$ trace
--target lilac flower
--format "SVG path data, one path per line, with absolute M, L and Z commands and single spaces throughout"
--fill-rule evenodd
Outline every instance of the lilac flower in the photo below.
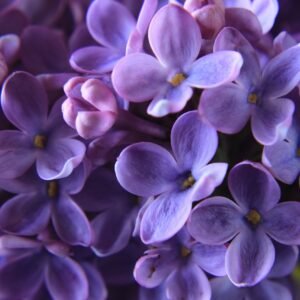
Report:
M 244 59 L 244 64 L 241 71 L 240 76 L 236 79 L 236 83 L 231 83 L 215 89 L 205 90 L 202 95 L 199 107 L 199 111 L 219 131 L 230 134 L 239 132 L 251 117 L 251 124 L 252 132 L 257 141 L 265 145 L 273 144 L 279 138 L 280 128 L 288 122 L 290 122 L 294 109 L 294 103 L 290 100 L 282 97 L 287 94 L 296 86 L 300 79 L 300 45 L 295 46 L 283 52 L 271 60 L 262 71 L 261 71 L 255 51 L 249 43 L 238 31 L 233 28 L 225 28 L 218 36 L 214 46 L 216 50 L 231 49 L 240 51 Z
M 174 300 L 177 299 L 184 299 L 191 300 L 195 299 L 204 300 L 209 300 L 211 295 L 211 290 L 210 285 L 206 276 L 202 269 L 213 275 L 220 276 L 225 275 L 224 260 L 226 250 L 226 246 L 209 246 L 195 242 L 190 236 L 184 227 L 177 235 L 170 240 L 160 244 L 154 245 L 154 247 L 146 251 L 144 256 L 137 261 L 134 271 L 134 276 L 138 283 L 143 286 L 149 288 L 157 287 L 164 284 L 166 294 L 168 299 Z
M 300 210 L 300 204 L 296 202 L 285 202 L 278 204 L 280 196 L 280 187 L 268 171 L 263 168 L 259 163 L 243 162 L 234 167 L 229 173 L 228 184 L 231 193 L 237 204 L 225 197 L 214 197 L 206 199 L 195 207 L 188 222 L 188 230 L 195 239 L 205 244 L 216 245 L 231 241 L 225 257 L 225 264 L 227 275 L 236 286 L 253 286 L 265 278 L 274 264 L 275 252 L 271 238 L 280 243 L 287 245 L 295 245 L 300 243 L 300 225 L 298 221 Z
M 140 234 L 143 242 L 148 244 L 163 241 L 171 237 L 181 229 L 189 216 L 192 206 L 192 202 L 206 197 L 212 193 L 216 186 L 221 185 L 227 169 L 227 163 L 214 163 L 207 165 L 215 153 L 218 142 L 217 134 L 213 128 L 202 121 L 197 115 L 197 111 L 191 111 L 181 116 L 174 124 L 171 134 L 171 142 L 173 155 L 162 147 L 153 143 L 145 142 L 133 144 L 122 151 L 115 165 L 116 176 L 122 187 L 131 193 L 143 197 L 157 196 L 147 207 L 143 215 L 140 226 Z
M 201 34 L 197 23 L 190 14 L 179 5 L 169 4 L 160 9 L 155 15 L 150 23 L 148 35 L 149 41 L 152 49 L 157 58 L 144 53 L 137 53 L 128 55 L 120 60 L 115 67 L 112 74 L 112 80 L 114 88 L 121 97 L 132 102 L 143 102 L 153 99 L 148 107 L 148 114 L 158 117 L 181 111 L 191 97 L 193 93 L 192 87 L 203 88 L 210 88 L 218 86 L 231 81 L 237 77 L 242 63 L 242 59 L 239 53 L 232 51 L 221 51 L 207 55 L 196 60 L 200 50 L 201 44 Z M 188 32 L 185 28 L 189 28 Z
M 77 165 L 82 161 L 85 151 L 85 146 L 79 141 L 72 138 L 76 134 L 63 121 L 60 108 L 61 101 L 56 102 L 48 116 L 48 101 L 46 93 L 42 85 L 36 78 L 29 74 L 24 72 L 16 72 L 11 75 L 5 83 L 2 91 L 1 100 L 2 108 L 5 115 L 10 122 L 20 130 L 4 130 L 0 132 L 0 141 L 1 146 L 0 155 L 0 173 L 1 178 L 15 178 L 24 174 L 36 161 L 36 167 L 38 174 L 42 179 L 51 180 L 68 176 Z
M 84 213 L 80 208 L 73 200 L 71 195 L 78 193 L 83 187 L 86 177 L 86 171 L 83 166 L 79 166 L 69 177 L 58 180 L 45 181 L 40 179 L 33 170 L 17 179 L 0 180 L 0 187 L 10 192 L 17 194 L 2 205 L 0 209 L 0 228 L 4 231 L 10 233 L 29 236 L 38 234 L 46 228 L 51 220 L 58 236 L 66 243 L 73 245 L 82 245 L 87 246 L 91 244 L 92 238 L 91 228 L 88 220 Z

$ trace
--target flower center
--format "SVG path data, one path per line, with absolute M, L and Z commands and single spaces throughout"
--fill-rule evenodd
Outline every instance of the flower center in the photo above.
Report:
M 296 156 L 299 157 L 300 157 L 300 147 L 298 147 L 296 151 Z
M 186 78 L 184 74 L 182 73 L 178 73 L 176 74 L 171 78 L 169 82 L 175 87 L 176 87 L 182 83 L 182 80 L 183 82 Z
M 181 248 L 181 255 L 182 257 L 186 257 L 190 255 L 191 254 L 191 250 L 183 246 Z
M 47 185 L 47 195 L 51 198 L 56 198 L 58 196 L 59 188 L 57 181 L 49 181 Z
M 182 183 L 182 189 L 186 189 L 191 187 L 192 186 L 193 186 L 196 181 L 194 177 L 190 174 Z
M 259 224 L 261 220 L 261 216 L 256 210 L 252 209 L 251 209 L 246 216 L 247 221 L 253 225 L 255 225 Z
M 256 93 L 250 93 L 248 96 L 248 102 L 252 104 L 256 104 L 258 99 L 258 97 Z
M 43 135 L 39 135 L 39 134 L 35 136 L 34 139 L 34 145 L 36 148 L 43 149 L 47 146 L 46 145 L 47 140 L 45 136 Z

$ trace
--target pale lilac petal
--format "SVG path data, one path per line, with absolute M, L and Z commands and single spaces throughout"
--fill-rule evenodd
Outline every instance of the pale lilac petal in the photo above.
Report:
M 273 45 L 275 55 L 277 55 L 279 54 L 285 50 L 294 46 L 297 44 L 296 40 L 294 39 L 292 35 L 285 31 L 282 31 L 274 38 Z
M 204 90 L 201 96 L 199 107 L 198 109 L 200 114 L 204 116 L 214 128 L 221 132 L 229 134 L 233 134 L 239 132 L 245 126 L 248 121 L 250 117 L 251 111 L 251 107 L 247 101 L 247 91 L 242 88 L 238 85 L 229 83 L 217 88 Z
M 115 89 L 119 95 L 127 100 L 134 102 L 141 102 L 149 100 L 155 97 L 167 84 L 167 75 L 166 71 L 154 57 L 143 53 L 135 53 L 127 56 L 120 60 L 115 67 L 112 74 L 112 82 Z
M 299 83 L 300 79 L 300 44 L 299 44 L 286 50 L 280 54 L 273 58 L 263 71 L 262 80 L 262 85 L 265 97 L 274 97 L 278 98 L 287 94 Z
M 175 159 L 182 170 L 192 170 L 194 171 L 199 170 L 210 161 L 216 152 L 218 141 L 218 137 L 215 129 L 208 124 L 204 123 L 197 111 L 191 111 L 182 115 L 178 118 L 173 126 L 171 133 L 171 144 Z
M 88 283 L 87 278 L 84 272 L 80 266 L 74 261 L 68 257 L 50 256 L 48 266 L 46 269 L 45 274 L 45 279 L 47 288 L 51 296 L 55 299 L 67 299 L 78 300 L 87 299 L 88 295 Z
M 296 245 L 300 244 L 300 225 L 298 221 L 300 210 L 300 203 L 296 202 L 284 202 L 277 205 L 266 214 L 265 213 L 263 226 L 267 233 L 274 239 L 280 243 L 288 245 Z
M 186 82 L 193 87 L 202 88 L 210 88 L 217 87 L 221 85 L 232 81 L 237 78 L 243 63 L 243 59 L 241 55 L 237 52 L 233 51 L 219 51 L 204 56 L 195 61 L 190 68 L 187 73 L 187 77 Z
M 74 168 L 76 168 L 84 158 L 85 151 L 85 147 L 83 143 L 74 139 L 65 138 L 67 139 L 59 139 L 49 142 L 46 149 L 40 152 L 37 161 L 37 171 L 40 177 L 45 180 L 51 180 L 66 177 L 71 174 Z
M 87 13 L 87 26 L 90 33 L 96 41 L 105 46 L 109 48 L 113 48 L 122 50 L 125 49 L 127 41 L 131 32 L 135 26 L 135 22 L 134 18 L 131 13 L 126 7 L 119 3 L 115 1 L 105 0 L 95 0 L 90 6 Z
M 41 232 L 48 224 L 50 217 L 50 203 L 44 198 L 37 194 L 20 194 L 10 199 L 1 206 L 0 213 L 0 225 L 1 229 L 7 232 L 16 234 L 25 235 L 35 235 Z
M 35 134 L 43 128 L 47 117 L 48 105 L 48 101 L 46 93 L 41 84 L 37 79 L 28 73 L 22 72 L 15 72 L 7 79 L 3 86 L 1 97 L 1 103 L 3 111 L 10 122 L 12 122 L 15 126 L 21 130 L 31 134 Z
M 172 87 L 166 88 L 166 92 L 158 95 L 152 100 L 147 109 L 147 113 L 155 117 L 162 117 L 167 115 L 171 113 L 175 113 L 181 111 L 186 105 L 186 104 L 193 94 L 192 88 L 184 83 L 183 83 L 177 87 Z
M 226 275 L 225 277 L 217 278 L 213 278 L 210 282 L 212 290 L 212 296 L 211 300 L 222 300 L 226 297 L 231 300 L 239 300 L 243 299 L 245 293 L 245 289 L 239 288 L 238 288 L 232 284 L 232 283 Z
M 168 239 L 175 235 L 184 225 L 187 220 L 190 213 L 192 207 L 192 203 L 188 197 L 186 192 L 180 192 L 174 191 L 172 192 L 167 192 L 159 196 L 150 203 L 143 215 L 140 226 L 140 232 L 141 238 L 144 243 L 149 244 L 163 241 Z
M 252 115 L 251 126 L 253 134 L 257 141 L 264 145 L 272 145 L 277 141 L 280 136 L 280 130 L 284 123 L 289 121 L 292 117 L 294 110 L 294 104 L 292 100 L 282 98 L 278 99 L 268 99 L 264 98 L 260 106 L 255 109 Z
M 166 191 L 175 184 L 175 180 L 179 174 L 176 163 L 170 153 L 162 147 L 152 143 L 141 142 L 131 145 L 121 152 L 120 156 L 119 156 L 115 166 L 115 170 L 117 178 L 122 187 L 131 193 L 136 195 L 148 197 L 160 194 Z
M 234 285 L 241 287 L 248 286 L 253 286 L 265 278 L 268 274 L 273 265 L 275 258 L 275 252 L 274 247 L 269 237 L 261 230 L 252 230 L 247 228 L 242 231 L 231 243 L 227 251 L 225 261 L 225 266 L 228 276 Z
M 217 186 L 221 185 L 225 177 L 227 171 L 228 165 L 227 163 L 213 163 L 198 169 L 193 167 L 192 172 L 193 176 L 196 180 L 195 184 L 193 185 L 189 196 L 192 201 L 200 200 L 211 195 Z
M 69 244 L 74 245 L 78 245 L 87 246 L 91 244 L 92 238 L 92 234 L 90 225 L 88 220 L 84 213 L 76 203 L 66 195 L 62 195 L 53 206 L 52 219 L 53 224 L 56 231 L 58 235 L 61 239 Z
M 191 264 L 192 265 L 187 265 L 173 272 L 168 279 L 166 283 L 166 288 L 167 296 L 171 299 L 176 299 L 195 300 L 193 299 L 210 300 L 211 298 L 211 288 L 208 279 L 204 273 L 197 265 Z
M 13 34 L 7 34 L 0 37 L 0 45 L 1 53 L 5 59 L 5 60 L 9 65 L 13 64 L 17 60 L 19 56 L 20 46 L 20 39 L 17 35 Z
M 188 229 L 193 238 L 202 243 L 212 245 L 221 245 L 230 240 L 240 232 L 243 227 L 243 217 L 237 205 L 232 201 L 223 197 L 212 197 L 200 202 L 193 210 L 188 221 Z
M 30 138 L 25 134 L 19 131 L 13 130 L 4 130 L 0 132 L 0 146 L 1 144 L 0 153 L 0 178 L 6 179 L 15 178 L 20 176 L 24 174 L 33 164 L 36 156 L 31 144 L 32 142 Z
M 81 48 L 73 52 L 70 58 L 70 64 L 72 68 L 80 72 L 96 74 L 101 73 L 99 74 L 110 72 L 113 68 L 117 62 L 122 56 L 122 53 L 118 51 L 113 49 L 96 46 L 90 46 Z
M 278 184 L 271 174 L 259 163 L 243 162 L 234 167 L 229 173 L 228 184 L 230 191 L 234 199 L 245 213 L 252 209 L 256 209 L 263 213 L 269 210 L 275 206 L 279 200 L 281 192 Z
M 179 68 L 183 71 L 186 66 L 188 66 L 195 60 L 199 53 L 201 45 L 201 34 L 198 25 L 191 15 L 179 5 L 169 4 L 160 9 L 153 18 L 149 27 L 149 41 L 152 49 L 155 55 L 163 65 L 173 68 Z

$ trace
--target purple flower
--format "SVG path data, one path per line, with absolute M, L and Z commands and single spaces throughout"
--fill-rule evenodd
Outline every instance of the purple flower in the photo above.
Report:
M 147 111 L 151 115 L 158 117 L 181 111 L 191 97 L 193 93 L 192 87 L 203 88 L 210 88 L 218 86 L 231 81 L 237 77 L 242 64 L 242 59 L 239 53 L 232 51 L 221 51 L 204 56 L 196 60 L 199 54 L 201 43 L 201 35 L 199 27 L 197 23 L 190 14 L 179 5 L 169 4 L 160 9 L 155 15 L 150 23 L 148 36 L 151 47 L 156 57 L 143 53 L 137 53 L 128 55 L 120 60 L 115 67 L 112 74 L 112 80 L 114 88 L 121 97 L 132 102 L 144 102 L 152 99 Z M 188 32 L 185 28 L 189 28 Z
M 48 115 L 48 100 L 47 95 L 42 85 L 36 78 L 29 74 L 24 72 L 16 72 L 11 75 L 4 84 L 1 97 L 1 102 L 3 111 L 8 120 L 20 130 L 4 130 L 0 132 L 0 174 L 1 178 L 15 178 L 23 174 L 36 162 L 37 173 L 42 179 L 51 180 L 68 176 L 72 171 L 83 159 L 85 152 L 85 145 L 79 141 L 72 138 L 75 134 L 73 130 L 66 125 L 63 120 L 61 110 L 61 101 L 56 102 Z
M 134 276 L 138 283 L 143 286 L 148 288 L 152 288 L 164 285 L 167 298 L 172 300 L 179 299 L 184 299 L 191 300 L 195 299 L 204 300 L 209 300 L 211 295 L 211 290 L 210 285 L 206 276 L 202 269 L 213 275 L 220 276 L 225 275 L 224 260 L 226 250 L 226 246 L 209 246 L 196 242 L 190 237 L 184 227 L 177 235 L 170 240 L 160 244 L 155 245 L 144 253 L 146 254 L 137 261 L 134 271 Z
M 231 241 L 226 254 L 225 265 L 228 277 L 236 286 L 252 286 L 258 283 L 267 276 L 274 263 L 275 251 L 271 238 L 280 243 L 287 245 L 295 245 L 300 243 L 300 226 L 298 219 L 300 212 L 300 204 L 296 202 L 288 202 L 278 203 L 280 196 L 280 187 L 268 171 L 259 163 L 243 162 L 234 167 L 229 174 L 228 185 L 235 202 L 223 197 L 214 197 L 206 199 L 195 207 L 190 217 L 188 224 L 189 231 L 195 239 L 205 244 L 216 245 Z
M 227 163 L 217 163 L 207 164 L 215 154 L 218 142 L 216 131 L 200 119 L 196 111 L 191 111 L 179 117 L 172 128 L 171 137 L 171 142 L 173 155 L 162 147 L 153 143 L 144 142 L 131 145 L 121 152 L 115 166 L 116 176 L 122 187 L 131 193 L 143 197 L 157 196 L 147 207 L 143 214 L 140 226 L 140 234 L 143 242 L 148 244 L 165 240 L 171 237 L 181 229 L 189 216 L 192 206 L 192 202 L 205 198 L 212 193 L 216 186 L 221 185 L 227 169 Z
M 300 45 L 292 47 L 283 52 L 274 58 L 261 70 L 255 51 L 249 43 L 238 31 L 233 28 L 225 28 L 217 37 L 214 47 L 218 50 L 235 50 L 240 51 L 244 59 L 244 64 L 236 83 L 231 83 L 215 89 L 205 90 L 202 95 L 199 107 L 199 112 L 219 131 L 230 134 L 239 132 L 246 124 L 250 117 L 252 132 L 257 141 L 265 145 L 273 144 L 279 137 L 281 127 L 291 120 L 292 115 L 294 111 L 294 103 L 290 100 L 282 97 L 291 91 L 298 83 L 300 79 Z
M 29 236 L 38 234 L 46 228 L 51 220 L 57 235 L 66 243 L 73 245 L 82 245 L 87 246 L 91 244 L 92 238 L 91 228 L 88 220 L 84 213 L 80 208 L 73 200 L 71 195 L 78 193 L 83 187 L 86 177 L 86 171 L 83 166 L 79 166 L 70 176 L 59 180 L 44 181 L 37 176 L 34 170 L 16 179 L 0 180 L 0 184 L 1 188 L 17 195 L 6 201 L 0 208 L 0 228 L 4 231 L 10 233 Z

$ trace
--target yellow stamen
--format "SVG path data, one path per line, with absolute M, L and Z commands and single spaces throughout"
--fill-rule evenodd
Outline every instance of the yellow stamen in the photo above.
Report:
M 300 147 L 298 147 L 296 153 L 297 157 L 300 157 Z
M 250 93 L 248 96 L 248 102 L 252 104 L 256 104 L 258 99 L 258 98 L 257 94 L 253 93 Z
M 34 146 L 37 148 L 41 149 L 45 148 L 46 144 L 46 137 L 42 135 L 36 135 L 34 138 Z
M 182 257 L 186 257 L 190 255 L 191 251 L 191 250 L 183 246 L 182 245 L 181 251 L 181 255 Z
M 246 218 L 251 224 L 256 225 L 261 222 L 261 216 L 256 210 L 252 209 L 251 209 L 246 216 Z
M 182 184 L 182 188 L 185 189 L 189 188 L 196 182 L 195 178 L 191 175 L 189 175 L 187 179 L 184 180 Z
M 57 197 L 58 193 L 58 185 L 57 181 L 49 181 L 48 184 L 47 189 L 47 193 L 50 198 L 54 198 Z
M 178 73 L 174 75 L 169 82 L 175 87 L 182 83 L 182 80 L 183 82 L 186 78 L 184 74 L 182 73 Z

